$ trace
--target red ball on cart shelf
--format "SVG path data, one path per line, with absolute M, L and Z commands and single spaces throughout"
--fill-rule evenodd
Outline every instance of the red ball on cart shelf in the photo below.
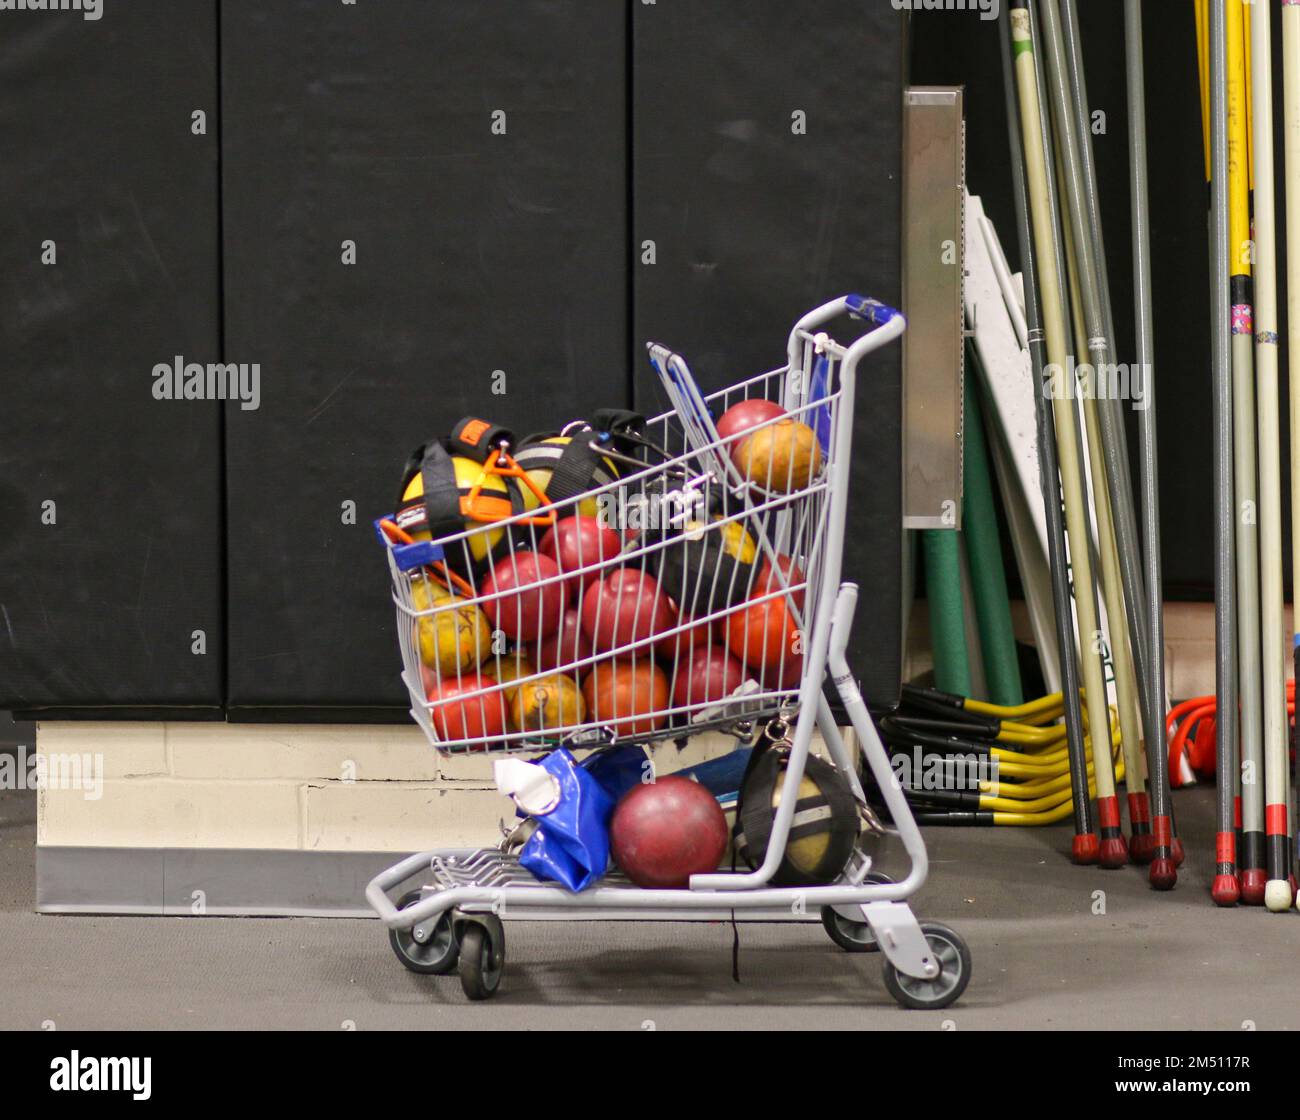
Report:
M 612 652 L 631 643 L 651 638 L 678 625 L 678 614 L 671 598 L 663 592 L 655 578 L 637 569 L 623 568 L 612 572 L 585 589 L 581 610 L 582 626 L 598 652 Z M 639 653 L 648 657 L 650 651 L 647 647 Z
M 635 662 L 612 659 L 595 663 L 584 681 L 582 690 L 590 720 L 612 728 L 617 736 L 628 736 L 653 732 L 662 728 L 667 722 L 666 710 L 670 701 L 670 686 L 668 676 L 648 659 Z
M 624 542 L 616 531 L 603 525 L 597 517 L 580 514 L 561 519 L 545 533 L 538 546 L 538 552 L 554 559 L 562 572 L 575 574 L 564 583 L 574 593 L 608 573 L 608 569 L 592 568 L 601 562 L 619 557 Z
M 688 887 L 690 876 L 716 870 L 728 845 L 728 831 L 725 817 L 714 796 L 700 784 L 683 777 L 670 776 L 633 788 L 616 806 L 610 824 L 611 851 L 615 862 L 634 883 L 641 887 L 665 889 Z
M 731 695 L 743 684 L 747 676 L 744 666 L 720 645 L 704 645 L 678 661 L 673 689 L 674 706 L 702 705 L 722 700 Z
M 559 625 L 553 633 L 530 646 L 530 658 L 538 670 L 546 671 L 560 669 L 592 656 L 594 648 L 581 623 L 580 611 L 575 607 L 567 607 L 563 613 Z M 585 673 L 587 668 L 583 667 L 577 671 Z
M 558 627 L 564 611 L 565 595 L 563 582 L 557 578 L 549 583 L 542 582 L 562 574 L 554 558 L 529 551 L 521 551 L 502 558 L 493 568 L 479 592 L 484 597 L 483 608 L 492 624 L 512 640 L 534 641 L 553 633 Z
M 436 674 L 426 669 L 423 674 L 426 695 L 431 703 L 430 715 L 435 732 L 440 740 L 497 740 L 505 731 L 505 711 L 500 691 L 483 693 L 485 689 L 492 688 L 495 682 L 476 671 L 446 677 L 439 681 Z

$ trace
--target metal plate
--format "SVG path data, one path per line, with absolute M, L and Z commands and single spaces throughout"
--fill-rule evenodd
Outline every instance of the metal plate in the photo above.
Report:
M 960 528 L 962 495 L 963 283 L 964 251 L 963 212 L 964 162 L 963 94 L 960 87 L 912 87 L 904 95 L 903 311 L 908 316 L 908 330 L 904 338 L 904 413 L 905 435 L 904 524 L 909 529 Z

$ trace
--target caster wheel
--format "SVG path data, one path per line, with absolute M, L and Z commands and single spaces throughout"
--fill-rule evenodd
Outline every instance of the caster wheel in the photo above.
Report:
M 970 980 L 971 962 L 969 950 L 963 939 L 948 927 L 940 923 L 924 922 L 919 926 L 940 966 L 940 973 L 932 979 L 917 978 L 903 974 L 887 959 L 884 964 L 884 981 L 887 988 L 901 1006 L 913 1009 L 936 1010 L 949 1006 L 961 996 Z
M 869 925 L 863 921 L 857 921 L 844 917 L 832 907 L 822 907 L 821 918 L 823 926 L 831 940 L 845 951 L 854 953 L 877 952 L 879 947 L 874 934 Z M 869 872 L 864 882 L 875 884 L 888 884 L 894 881 L 883 873 Z
M 460 938 L 459 957 L 459 974 L 463 991 L 469 1000 L 478 1001 L 490 998 L 498 990 L 504 968 L 505 952 L 503 929 L 499 922 L 493 923 L 494 929 L 475 921 L 466 921 Z
M 444 975 L 455 969 L 458 955 L 458 947 L 453 931 L 450 911 L 444 911 L 432 924 L 424 923 L 429 934 L 422 943 L 415 938 L 413 929 L 389 930 L 390 944 L 399 961 L 411 972 L 426 975 Z M 421 891 L 411 891 L 400 900 L 399 909 L 405 909 L 421 900 Z

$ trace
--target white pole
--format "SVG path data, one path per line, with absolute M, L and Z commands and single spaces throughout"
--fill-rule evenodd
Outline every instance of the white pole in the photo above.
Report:
M 1300 586 L 1300 500 L 1300 7 L 1295 0 L 1282 0 L 1282 38 L 1284 89 L 1284 148 L 1288 324 L 1288 365 L 1290 404 L 1293 611 L 1296 593 Z M 1287 779 L 1287 755 L 1283 751 L 1266 773 L 1266 825 L 1271 899 L 1265 898 L 1270 910 L 1281 910 L 1290 905 L 1290 831 L 1287 819 L 1287 796 L 1267 777 L 1274 774 L 1284 789 Z M 1300 636 L 1300 621 L 1293 627 Z

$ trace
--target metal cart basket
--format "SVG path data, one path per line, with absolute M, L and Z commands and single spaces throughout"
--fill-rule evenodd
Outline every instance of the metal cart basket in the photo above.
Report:
M 958 999 L 970 978 L 970 952 L 956 932 L 936 923 L 919 923 L 907 902 L 927 878 L 926 848 L 845 657 L 858 589 L 841 578 L 857 373 L 863 357 L 903 335 L 904 316 L 875 300 L 848 294 L 805 314 L 790 331 L 785 365 L 710 395 L 701 395 L 682 357 L 652 343 L 648 354 L 674 406 L 621 441 L 593 427 L 575 426 L 558 440 L 587 439 L 602 465 L 590 487 L 554 503 L 516 470 L 516 504 L 507 517 L 475 519 L 476 504 L 500 483 L 485 475 L 461 502 L 471 515 L 460 531 L 420 541 L 382 520 L 411 713 L 437 750 L 450 754 L 600 749 L 611 744 L 679 741 L 705 730 L 728 732 L 744 743 L 766 735 L 788 751 L 784 789 L 799 789 L 815 730 L 858 804 L 867 837 L 881 832 L 822 687 L 828 671 L 852 726 L 858 748 L 910 858 L 909 873 L 896 883 L 873 871 L 869 846 L 860 842 L 835 882 L 817 886 L 773 886 L 797 810 L 796 797 L 778 799 L 764 857 L 749 869 L 695 874 L 684 889 L 638 888 L 614 869 L 582 892 L 540 881 L 521 866 L 509 838 L 496 849 L 427 851 L 412 855 L 377 875 L 365 892 L 403 964 L 417 973 L 459 972 L 467 996 L 482 999 L 498 990 L 506 953 L 502 919 L 812 920 L 848 951 L 882 951 L 886 986 L 905 1007 L 941 1008 Z M 578 511 L 616 529 L 616 547 L 590 543 L 562 568 L 522 571 L 558 522 Z M 725 643 L 744 663 L 744 683 L 701 678 L 693 647 L 704 639 Z M 738 433 L 719 434 L 714 419 L 742 400 L 779 404 Z M 431 640 L 484 645 L 462 659 L 428 657 Z M 548 681 L 552 701 L 521 711 L 520 685 Z M 625 593 L 612 600 L 592 597 L 592 582 L 617 570 Z M 756 438 L 777 451 L 761 456 L 740 446 Z M 640 575 L 657 573 L 653 602 Z M 496 627 L 485 631 L 474 612 L 482 609 Z M 595 650 L 581 630 L 604 637 Z M 800 438 L 799 454 L 780 454 Z

